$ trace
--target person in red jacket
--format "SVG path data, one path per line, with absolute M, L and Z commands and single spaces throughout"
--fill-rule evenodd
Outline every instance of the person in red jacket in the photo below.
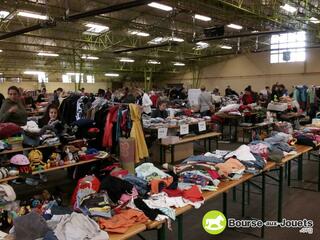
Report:
M 242 103 L 245 105 L 251 104 L 255 102 L 254 96 L 252 90 L 251 92 L 251 88 L 247 87 L 244 92 L 244 95 L 242 97 Z

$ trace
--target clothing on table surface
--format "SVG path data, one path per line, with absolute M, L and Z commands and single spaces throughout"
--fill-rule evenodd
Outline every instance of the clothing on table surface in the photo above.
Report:
M 291 134 L 289 134 L 282 132 L 276 132 L 274 131 L 270 134 L 272 135 L 268 138 L 264 139 L 264 141 L 269 143 L 272 144 L 279 143 L 281 142 L 288 143 L 291 138 L 292 140 L 292 138 Z
M 130 136 L 131 137 L 135 139 L 135 161 L 137 164 L 140 160 L 145 158 L 149 156 L 148 149 L 146 144 L 144 135 L 143 130 L 141 124 L 141 117 L 140 113 L 139 108 L 137 105 L 133 104 L 129 104 L 130 111 L 132 123 L 132 127 L 131 131 Z
M 94 193 L 89 195 L 88 195 L 83 198 L 81 204 L 80 209 L 85 215 L 94 216 L 92 217 L 98 216 L 107 218 L 111 218 L 111 208 L 109 203 L 108 196 L 106 193 Z
M 98 192 L 100 188 L 100 183 L 99 179 L 94 176 L 87 176 L 78 180 L 77 185 L 73 192 L 71 199 L 71 203 L 73 207 L 75 203 L 77 198 L 77 194 L 80 189 L 90 189 L 94 191 L 94 192 Z
M 109 175 L 102 179 L 100 189 L 102 190 L 106 190 L 109 196 L 113 203 L 118 203 L 123 193 L 124 194 L 132 194 L 133 185 L 130 183 L 126 181 L 116 177 L 110 176 Z
M 152 179 L 150 182 L 151 188 L 151 192 L 152 194 L 159 193 L 163 188 L 165 188 L 169 186 L 173 181 L 173 178 L 171 177 L 165 177 L 167 178 L 156 179 Z M 162 185 L 162 189 L 160 188 L 160 185 Z
M 109 239 L 108 233 L 104 231 L 100 230 L 99 225 L 93 220 L 86 216 L 82 214 L 73 212 L 72 214 L 62 215 L 56 215 L 49 221 L 58 222 L 57 226 L 55 227 L 54 232 L 56 236 L 59 240 L 103 240 Z
M 129 175 L 123 176 L 123 180 L 124 180 L 132 184 L 137 189 L 139 193 L 143 196 L 149 191 L 148 182 L 142 179 L 131 174 L 127 174 Z
M 151 220 L 155 220 L 160 215 L 158 214 L 163 214 L 157 209 L 153 209 L 149 208 L 147 204 L 139 197 L 133 200 L 133 202 L 134 206 L 141 211 L 143 211 L 146 216 Z M 130 208 L 130 202 L 127 206 Z
M 169 177 L 171 176 L 167 174 L 153 165 L 153 163 L 143 163 L 135 168 L 135 169 L 137 176 L 138 177 L 148 181 L 157 178 L 157 179 Z
M 151 118 L 160 118 L 165 119 L 168 117 L 168 113 L 167 110 L 162 110 L 162 111 L 158 108 L 154 110 L 153 110 L 151 114 Z
M 236 173 L 241 174 L 244 172 L 245 168 L 245 167 L 238 159 L 234 158 L 229 158 L 226 162 L 222 163 L 219 163 L 215 166 L 219 169 L 218 172 L 221 175 L 219 176 L 223 176 L 228 177 L 230 175 L 228 174 Z
M 220 182 L 219 180 L 215 179 L 215 180 L 211 178 L 210 174 L 196 170 L 192 170 L 194 171 L 188 171 L 181 173 L 181 175 L 180 176 L 182 181 L 188 183 L 194 183 L 194 184 L 202 186 L 202 187 L 208 185 L 213 185 L 217 186 Z
M 262 157 L 267 160 L 269 157 L 269 152 L 270 144 L 266 143 L 267 142 L 257 141 L 253 141 L 248 145 L 250 149 L 251 153 L 256 154 Z
M 195 162 L 204 162 L 221 163 L 225 161 L 221 158 L 219 158 L 215 156 L 207 156 L 201 155 L 197 155 L 195 156 L 191 156 L 184 160 L 182 163 Z
M 146 93 L 144 93 L 142 97 L 142 101 L 143 111 L 144 113 L 149 114 L 151 113 L 151 107 L 153 104 L 153 103 L 150 98 L 148 94 Z
M 26 124 L 27 122 L 27 113 L 25 108 L 20 100 L 17 102 L 13 102 L 13 101 L 9 99 L 5 99 L 2 104 L 0 111 L 0 123 L 4 123 L 9 122 L 14 123 L 20 126 L 22 126 Z M 14 112 L 9 112 L 9 109 L 13 108 L 11 107 L 16 107 L 16 111 Z
M 127 203 L 132 200 L 136 199 L 139 195 L 137 189 L 134 187 L 133 186 L 131 193 L 125 193 L 121 195 L 120 199 L 121 203 Z
M 148 219 L 144 214 L 143 212 L 137 210 L 131 209 L 127 209 L 129 210 L 123 210 L 118 214 L 107 220 L 102 218 L 99 218 L 99 224 L 100 228 L 106 231 L 114 233 L 118 233 L 122 234 L 125 233 L 128 229 L 130 227 L 136 223 L 145 223 L 149 220 Z
M 180 196 L 184 198 L 193 202 L 203 201 L 204 199 L 200 190 L 199 191 L 199 187 L 195 185 L 194 184 L 191 188 L 187 189 L 182 189 L 184 190 L 178 189 L 173 190 L 169 189 L 164 189 L 163 191 L 168 194 L 169 197 L 178 197 Z
M 211 110 L 213 107 L 211 94 L 210 93 L 206 91 L 202 91 L 199 96 L 198 98 L 198 102 L 200 107 L 200 113 L 203 112 L 205 112 Z
M 13 221 L 14 228 L 15 234 L 15 239 L 20 240 L 33 240 L 39 238 L 44 237 L 49 230 L 50 230 L 44 218 L 37 213 L 32 211 L 29 214 L 15 218 Z
M 224 156 L 226 157 L 223 158 L 227 159 L 235 156 L 238 160 L 247 161 L 254 161 L 256 160 L 252 153 L 250 151 L 250 147 L 246 145 L 242 145 L 234 151 L 231 152 Z
M 215 151 L 211 153 L 212 152 L 208 152 L 204 154 L 204 156 L 211 157 L 215 157 L 219 159 L 224 159 L 222 158 L 230 152 L 231 151 L 223 150 L 215 150 Z

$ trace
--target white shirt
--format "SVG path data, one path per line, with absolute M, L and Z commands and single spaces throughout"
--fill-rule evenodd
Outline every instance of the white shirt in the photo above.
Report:
M 152 102 L 150 98 L 147 93 L 144 93 L 142 99 L 143 112 L 148 114 L 151 113 L 151 107 L 153 103 Z

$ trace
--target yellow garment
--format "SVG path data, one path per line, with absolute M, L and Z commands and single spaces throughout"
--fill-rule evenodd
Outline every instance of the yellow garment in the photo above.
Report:
M 139 108 L 136 104 L 129 104 L 130 112 L 132 123 L 132 127 L 131 131 L 130 136 L 131 137 L 135 139 L 135 161 L 137 164 L 140 160 L 149 156 L 148 151 L 147 145 L 146 144 L 144 135 L 143 130 L 141 124 L 141 114 Z

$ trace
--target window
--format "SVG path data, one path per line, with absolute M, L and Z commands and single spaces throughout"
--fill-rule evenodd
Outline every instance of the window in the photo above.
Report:
M 95 80 L 94 75 L 87 75 L 86 77 L 87 83 L 95 83 Z
M 38 83 L 48 83 L 48 77 L 45 72 L 39 72 L 38 75 Z
M 82 73 L 67 73 L 62 75 L 62 82 L 65 83 L 75 83 L 73 82 L 79 83 L 81 79 L 81 83 L 85 82 L 84 81 L 84 79 L 86 79 L 86 82 L 89 83 L 95 83 L 95 80 L 94 75 L 86 75 L 84 78 L 84 74 Z
M 306 58 L 306 33 L 302 31 L 302 32 L 287 33 L 278 35 L 272 35 L 271 40 L 271 48 L 270 63 L 274 63 L 297 62 L 304 62 Z

